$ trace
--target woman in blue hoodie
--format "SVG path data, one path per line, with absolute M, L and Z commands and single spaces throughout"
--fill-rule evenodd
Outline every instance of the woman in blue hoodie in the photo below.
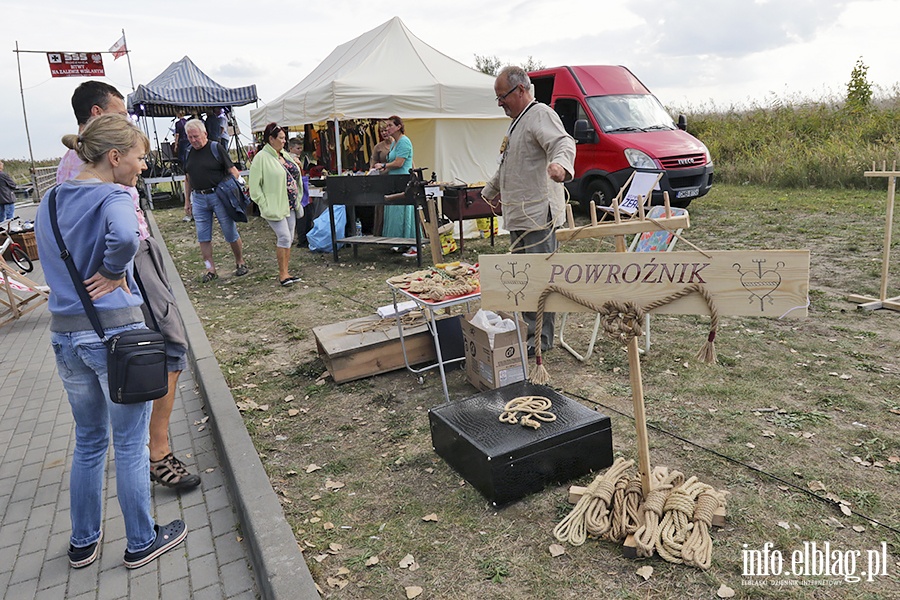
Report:
M 103 486 L 110 429 L 115 451 L 117 496 L 124 519 L 126 539 L 125 564 L 128 568 L 142 567 L 181 542 L 188 531 L 180 519 L 163 526 L 156 524 L 150 512 L 149 419 L 152 403 L 118 404 L 110 401 L 107 379 L 107 347 L 94 332 L 63 259 L 51 226 L 49 194 L 56 194 L 56 216 L 62 238 L 99 316 L 106 337 L 127 330 L 145 327 L 141 310 L 142 298 L 132 276 L 134 256 L 139 244 L 138 224 L 131 197 L 121 186 L 135 186 L 139 173 L 147 167 L 143 159 L 149 149 L 149 140 L 126 116 L 108 113 L 91 120 L 80 135 L 65 136 L 62 143 L 75 150 L 86 165 L 79 175 L 47 193 L 38 209 L 36 239 L 46 281 L 50 288 L 51 338 L 60 378 L 66 391 L 75 422 L 75 445 L 70 476 L 71 532 L 68 556 L 72 568 L 83 568 L 96 561 L 102 538 Z

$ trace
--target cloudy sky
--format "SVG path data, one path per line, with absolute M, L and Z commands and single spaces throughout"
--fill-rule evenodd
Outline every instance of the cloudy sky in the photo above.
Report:
M 397 16 L 423 41 L 464 64 L 474 66 L 475 55 L 499 57 L 503 62 L 522 63 L 530 56 L 547 66 L 583 64 L 620 64 L 628 66 L 669 108 L 690 108 L 765 105 L 777 98 L 800 99 L 843 96 L 854 65 L 860 57 L 869 68 L 868 77 L 878 90 L 894 90 L 900 80 L 897 38 L 900 0 L 695 0 L 683 3 L 672 0 L 520 0 L 492 3 L 476 0 L 437 2 L 397 0 L 384 4 L 334 0 L 316 3 L 265 0 L 198 3 L 166 0 L 95 5 L 67 0 L 0 0 L 6 50 L 0 61 L 0 159 L 29 157 L 15 49 L 47 51 L 106 51 L 126 31 L 135 85 L 148 82 L 185 54 L 216 81 L 231 88 L 256 83 L 261 102 L 275 98 L 304 78 L 337 46 Z M 45 54 L 19 53 L 25 101 L 34 159 L 61 156 L 60 136 L 76 130 L 69 99 L 80 78 L 51 78 Z M 105 55 L 106 80 L 125 93 L 132 91 L 127 59 Z M 236 111 L 241 127 L 249 132 L 249 108 Z

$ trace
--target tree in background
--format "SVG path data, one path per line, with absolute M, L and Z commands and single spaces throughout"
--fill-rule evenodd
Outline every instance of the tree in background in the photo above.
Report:
M 492 56 L 483 56 L 475 54 L 475 68 L 484 73 L 496 77 L 504 65 L 496 55 Z M 543 69 L 546 66 L 540 61 L 535 60 L 529 55 L 527 59 L 521 66 L 527 72 L 529 72 Z M 513 63 L 505 63 L 508 65 Z
M 475 69 L 491 76 L 496 76 L 502 67 L 500 59 L 496 56 L 482 56 L 475 54 Z
M 870 107 L 873 95 L 872 87 L 867 78 L 868 67 L 860 57 L 857 61 L 855 66 L 852 70 L 850 80 L 847 87 L 846 109 L 852 113 L 859 113 L 864 112 Z

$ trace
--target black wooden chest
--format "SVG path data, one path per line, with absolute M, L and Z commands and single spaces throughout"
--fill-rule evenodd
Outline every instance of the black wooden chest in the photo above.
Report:
M 613 462 L 610 418 L 548 388 L 524 382 L 486 391 L 464 400 L 440 405 L 428 411 L 434 450 L 466 480 L 497 507 L 515 501 L 531 493 L 541 491 L 547 484 L 564 482 L 592 471 L 608 468 Z M 558 418 L 535 429 L 498 421 L 506 403 L 514 398 L 528 395 L 544 396 L 552 401 L 552 411 Z

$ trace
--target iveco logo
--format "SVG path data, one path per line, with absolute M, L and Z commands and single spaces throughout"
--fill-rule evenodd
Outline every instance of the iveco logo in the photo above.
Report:
M 692 156 L 688 158 L 682 158 L 677 161 L 678 165 L 689 165 L 694 164 L 695 160 Z

